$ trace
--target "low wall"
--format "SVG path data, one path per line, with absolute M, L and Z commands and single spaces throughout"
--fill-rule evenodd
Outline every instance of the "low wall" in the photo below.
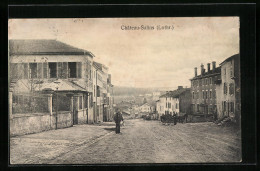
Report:
M 81 109 L 83 110 L 79 110 L 78 113 L 78 124 L 86 124 L 87 120 L 87 109 Z
M 47 113 L 43 113 L 43 114 L 29 114 L 22 116 L 24 115 L 13 115 L 13 117 L 10 121 L 10 136 L 24 135 L 27 134 L 36 133 L 53 129 L 57 128 L 56 127 L 56 119 L 55 115 L 51 115 Z M 58 122 L 57 127 L 59 128 L 63 128 L 72 126 L 72 116 L 70 112 L 63 112 L 58 114 Z
M 73 120 L 71 112 L 60 112 L 62 113 L 58 113 L 57 122 L 57 126 L 58 130 L 60 128 L 64 128 L 73 126 Z M 52 122 L 52 125 L 55 126 L 51 128 L 55 129 L 56 127 L 56 120 L 53 119 L 56 119 L 54 114 L 53 116 L 52 114 L 52 120 L 55 122 Z

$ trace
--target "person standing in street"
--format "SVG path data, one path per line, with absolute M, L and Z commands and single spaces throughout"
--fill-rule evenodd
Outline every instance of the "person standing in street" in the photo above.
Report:
M 115 130 L 116 134 L 120 133 L 120 122 L 123 121 L 123 118 L 120 110 L 118 108 L 117 111 L 114 117 L 114 120 L 116 124 L 116 132 Z

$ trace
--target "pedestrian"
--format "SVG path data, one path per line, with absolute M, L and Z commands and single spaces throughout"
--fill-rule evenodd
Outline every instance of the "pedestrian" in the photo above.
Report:
M 115 130 L 116 134 L 120 133 L 120 122 L 123 121 L 123 118 L 120 110 L 118 108 L 117 111 L 114 117 L 114 120 L 116 124 L 116 132 Z

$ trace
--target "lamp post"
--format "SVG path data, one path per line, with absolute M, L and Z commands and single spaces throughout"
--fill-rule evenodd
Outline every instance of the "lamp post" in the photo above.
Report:
M 58 115 L 58 90 L 60 81 L 58 79 L 55 81 L 54 82 L 56 85 L 56 117 L 55 115 L 56 122 L 55 129 L 57 129 Z

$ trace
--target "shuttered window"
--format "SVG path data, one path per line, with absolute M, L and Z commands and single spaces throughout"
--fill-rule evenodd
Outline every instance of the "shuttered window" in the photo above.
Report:
M 43 77 L 43 64 L 42 63 L 38 63 L 37 72 L 37 77 L 40 79 L 44 78 Z
M 62 78 L 62 62 L 59 62 L 57 63 L 58 67 L 58 78 Z
M 29 66 L 30 71 L 29 69 L 30 72 L 30 78 L 37 78 L 37 63 L 30 63 Z
M 24 63 L 23 66 L 23 75 L 24 79 L 28 79 L 28 63 Z
M 10 66 L 10 73 L 11 79 L 17 79 L 18 77 L 18 64 L 16 63 L 11 63 Z
M 63 62 L 62 65 L 62 78 L 68 78 L 68 63 L 67 62 Z
M 77 62 L 77 78 L 81 78 L 82 76 L 82 63 L 81 62 Z
M 46 62 L 44 63 L 43 64 L 43 78 L 47 79 L 48 77 L 48 63 Z
M 17 68 L 17 70 L 18 74 L 17 72 L 18 76 L 18 79 L 23 79 L 23 64 L 22 63 L 18 63 Z

